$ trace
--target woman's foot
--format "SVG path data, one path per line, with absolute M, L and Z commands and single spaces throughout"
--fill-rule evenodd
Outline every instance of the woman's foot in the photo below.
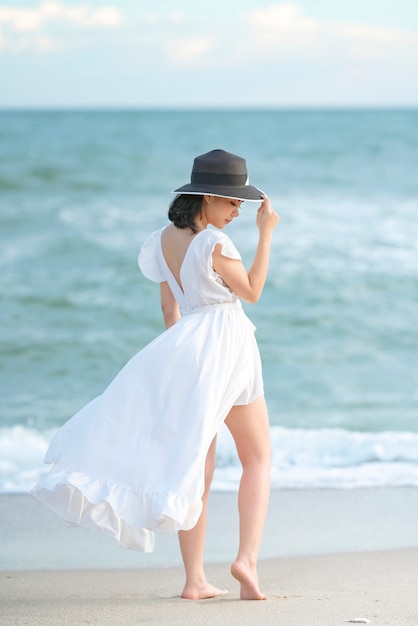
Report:
M 225 589 L 220 589 L 212 585 L 206 581 L 202 581 L 202 583 L 196 584 L 186 584 L 181 595 L 182 599 L 198 600 L 207 599 L 222 596 L 227 594 L 229 592 Z
M 242 561 L 236 560 L 231 567 L 231 573 L 241 584 L 240 596 L 242 600 L 266 600 L 268 597 L 259 590 L 257 573 L 255 567 L 253 568 L 243 563 Z

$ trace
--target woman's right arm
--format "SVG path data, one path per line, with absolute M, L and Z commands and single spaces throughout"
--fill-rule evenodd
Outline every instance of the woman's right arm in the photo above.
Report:
M 268 198 L 266 196 L 258 210 L 256 223 L 259 230 L 259 238 L 255 256 L 250 270 L 247 272 L 241 261 L 223 256 L 221 243 L 216 245 L 213 255 L 213 268 L 217 273 L 221 275 L 224 282 L 237 296 L 248 302 L 253 303 L 257 302 L 261 295 L 267 276 L 270 251 L 271 244 L 272 232 L 280 219 L 278 215 L 273 209 Z

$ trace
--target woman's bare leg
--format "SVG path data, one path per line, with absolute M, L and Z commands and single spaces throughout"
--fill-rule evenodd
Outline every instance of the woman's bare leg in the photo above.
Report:
M 247 600 L 261 600 L 267 598 L 259 589 L 256 569 L 258 553 L 262 537 L 268 505 L 270 488 L 270 464 L 271 458 L 270 433 L 267 409 L 264 397 L 259 398 L 249 405 L 233 407 L 226 420 L 227 425 L 234 439 L 239 457 L 243 467 L 243 471 L 239 489 L 238 501 L 240 520 L 240 535 L 238 555 L 231 568 L 231 573 L 241 584 L 241 598 Z
M 179 540 L 186 576 L 186 582 L 181 597 L 188 599 L 202 599 L 224 595 L 228 591 L 219 589 L 208 582 L 205 575 L 203 567 L 203 558 L 206 529 L 207 509 L 208 499 L 210 486 L 215 468 L 216 460 L 216 436 L 209 449 L 206 461 L 205 472 L 205 491 L 202 499 L 203 505 L 202 511 L 197 524 L 192 530 L 178 532 Z

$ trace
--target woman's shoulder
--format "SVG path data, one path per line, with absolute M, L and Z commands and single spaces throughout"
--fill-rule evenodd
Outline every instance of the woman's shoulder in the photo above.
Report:
M 163 227 L 149 234 L 142 245 L 138 257 L 138 264 L 140 269 L 145 276 L 151 280 L 157 282 L 162 282 L 164 279 L 164 275 L 161 270 L 159 262 L 159 250 L 162 232 L 165 227 Z
M 216 245 L 220 244 L 222 252 L 222 255 L 235 259 L 241 260 L 241 256 L 239 252 L 229 237 L 224 232 L 210 228 L 208 228 L 204 231 L 206 240 L 211 252 L 213 252 Z

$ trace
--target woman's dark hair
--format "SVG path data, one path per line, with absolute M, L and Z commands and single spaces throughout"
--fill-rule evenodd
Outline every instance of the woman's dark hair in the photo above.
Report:
M 180 194 L 175 197 L 169 208 L 168 215 L 169 220 L 173 222 L 175 226 L 182 229 L 188 227 L 195 233 L 199 231 L 196 225 L 196 220 L 199 216 L 201 212 L 203 200 L 203 195 L 198 195 Z

